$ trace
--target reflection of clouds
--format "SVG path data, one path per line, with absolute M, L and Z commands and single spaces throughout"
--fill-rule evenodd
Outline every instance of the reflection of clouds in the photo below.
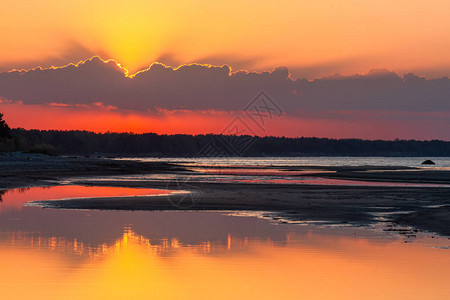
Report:
M 161 257 L 180 257 L 186 254 L 206 256 L 251 255 L 258 253 L 262 248 L 269 249 L 301 249 L 316 252 L 328 252 L 333 253 L 338 250 L 347 251 L 351 245 L 362 245 L 369 247 L 385 247 L 398 244 L 400 237 L 395 235 L 387 236 L 381 233 L 371 232 L 362 228 L 330 228 L 326 229 L 318 227 L 313 228 L 310 224 L 305 234 L 294 232 L 286 232 L 283 241 L 267 238 L 243 236 L 239 237 L 228 234 L 225 239 L 190 241 L 185 241 L 180 237 L 151 238 L 138 234 L 130 227 L 124 227 L 121 235 L 117 239 L 99 243 L 92 243 L 69 237 L 55 236 L 46 236 L 36 232 L 12 231 L 0 232 L 0 247 L 8 249 L 34 249 L 48 251 L 81 258 L 98 259 L 118 256 L 130 247 L 138 247 L 147 255 Z M 417 239 L 418 243 L 436 246 L 446 246 L 446 242 L 431 238 L 425 234 L 418 234 Z
M 292 230 L 304 231 L 304 228 L 284 228 L 280 226 L 273 226 L 270 222 L 253 218 L 231 217 L 218 212 L 180 212 L 120 211 L 66 210 L 42 209 L 37 207 L 23 207 L 21 211 L 15 210 L 2 213 L 0 220 L 0 227 L 2 232 L 39 232 L 41 238 L 56 236 L 63 237 L 67 240 L 73 240 L 82 241 L 86 244 L 95 245 L 108 244 L 121 238 L 126 227 L 132 226 L 134 232 L 138 235 L 146 237 L 154 241 L 176 238 L 183 244 L 198 245 L 205 241 L 209 241 L 215 244 L 226 244 L 229 234 L 232 238 L 259 240 L 269 240 L 281 243 L 286 242 L 286 233 Z

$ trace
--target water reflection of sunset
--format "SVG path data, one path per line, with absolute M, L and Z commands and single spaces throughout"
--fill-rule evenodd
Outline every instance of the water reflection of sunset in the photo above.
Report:
M 176 237 L 155 241 L 135 233 L 127 227 L 121 238 L 110 244 L 103 244 L 93 248 L 86 244 L 55 237 L 43 238 L 15 234 L 3 235 L 0 249 L 2 272 L 7 275 L 0 284 L 5 299 L 20 299 L 28 297 L 30 289 L 35 289 L 34 299 L 54 298 L 65 299 L 94 299 L 98 298 L 119 299 L 129 298 L 186 299 L 190 297 L 197 299 L 228 299 L 233 297 L 240 299 L 296 299 L 300 298 L 315 299 L 342 299 L 355 298 L 374 299 L 397 298 L 420 299 L 442 299 L 449 295 L 447 286 L 450 261 L 446 250 L 432 248 L 420 240 L 412 244 L 347 236 L 338 237 L 311 233 L 305 236 L 288 235 L 286 245 L 267 240 L 228 237 L 227 243 L 204 242 L 200 244 L 181 243 Z
M 2 202 L 0 202 L 0 213 L 5 210 L 10 209 L 20 209 L 22 205 L 30 201 L 55 200 L 65 199 L 84 198 L 123 197 L 162 195 L 168 194 L 172 191 L 156 189 L 131 188 L 115 187 L 88 186 L 61 185 L 63 186 L 21 188 L 6 190 L 2 196 Z

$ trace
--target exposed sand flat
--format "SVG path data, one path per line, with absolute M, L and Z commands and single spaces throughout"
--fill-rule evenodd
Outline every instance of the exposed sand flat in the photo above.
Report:
M 379 221 L 379 214 L 386 215 L 386 219 L 406 225 L 411 225 L 420 229 L 434 231 L 441 234 L 450 236 L 450 215 L 448 211 L 443 211 L 439 214 L 419 213 L 423 211 L 428 211 L 427 207 L 433 205 L 450 205 L 449 195 L 450 189 L 406 188 L 386 187 L 347 187 L 282 185 L 226 184 L 190 183 L 196 186 L 192 198 L 185 195 L 176 195 L 157 197 L 137 197 L 109 199 L 81 199 L 40 202 L 42 206 L 56 208 L 98 209 L 149 210 L 166 210 L 183 209 L 206 210 L 242 210 L 276 212 L 281 218 L 297 221 L 326 221 L 344 224 L 367 225 Z M 92 182 L 84 181 L 83 184 L 162 188 L 166 187 L 166 183 L 124 182 Z M 406 215 L 396 213 L 411 212 Z
M 0 189 L 4 189 L 17 187 L 38 186 L 50 185 L 61 180 L 68 178 L 84 176 L 98 176 L 155 173 L 163 173 L 179 171 L 183 169 L 175 165 L 157 162 L 155 163 L 142 163 L 135 161 L 119 161 L 96 157 L 57 157 L 35 154 L 28 154 L 16 153 L 8 154 L 3 153 L 0 157 Z
M 440 233 L 447 236 L 450 236 L 450 205 L 447 204 L 446 206 L 421 210 L 403 215 L 400 215 L 397 219 L 397 223 L 412 226 L 416 228 L 424 228 L 428 230 Z
M 193 194 L 187 196 L 182 194 L 168 196 L 88 199 L 78 199 L 59 201 L 49 201 L 38 203 L 46 207 L 59 208 L 90 209 L 146 210 L 165 210 L 184 209 L 207 210 L 244 210 L 273 212 L 272 216 L 278 216 L 289 220 L 312 221 L 325 221 L 358 225 L 365 225 L 380 221 L 392 221 L 399 224 L 412 226 L 418 229 L 436 232 L 442 235 L 450 236 L 450 188 L 357 186 L 321 186 L 286 184 L 217 183 L 211 182 L 172 182 L 165 180 L 142 181 L 136 180 L 131 181 L 121 180 L 98 181 L 89 177 L 117 175 L 160 173 L 187 174 L 186 170 L 181 166 L 163 163 L 142 163 L 134 161 L 117 161 L 98 158 L 74 158 L 30 156 L 31 161 L 19 154 L 16 160 L 13 155 L 9 161 L 0 159 L 0 188 L 5 189 L 19 187 L 58 184 L 59 180 L 83 176 L 84 180 L 73 180 L 71 184 L 173 189 L 191 190 Z M 357 180 L 399 181 L 405 176 L 404 182 L 450 184 L 450 172 L 445 170 L 425 170 L 406 168 L 354 167 L 324 167 L 316 166 L 318 176 Z M 330 174 L 330 170 L 337 171 Z

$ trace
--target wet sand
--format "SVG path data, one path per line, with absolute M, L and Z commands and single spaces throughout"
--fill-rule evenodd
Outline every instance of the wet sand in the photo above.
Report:
M 10 157 L 0 156 L 0 189 L 61 184 L 63 180 L 77 177 L 82 179 L 73 180 L 70 184 L 172 189 L 192 191 L 191 194 L 176 194 L 169 196 L 86 199 L 41 202 L 38 204 L 48 208 L 84 209 L 145 210 L 166 210 L 187 209 L 194 210 L 265 211 L 271 218 L 298 221 L 317 221 L 362 226 L 382 222 L 386 225 L 386 230 L 390 230 L 392 225 L 410 226 L 417 230 L 432 231 L 444 236 L 450 236 L 450 188 L 357 186 L 321 186 L 315 185 L 234 183 L 182 182 L 161 180 L 145 181 L 126 181 L 122 180 L 96 181 L 94 177 L 113 175 L 152 174 L 189 174 L 188 168 L 181 165 L 157 162 L 117 161 L 99 158 L 73 157 L 47 157 L 36 155 L 14 155 Z M 398 167 L 304 167 L 316 170 L 315 177 L 396 182 L 431 183 L 450 184 L 450 172 L 446 170 L 426 170 Z M 282 168 L 297 171 L 303 168 Z M 412 230 L 404 230 L 405 233 L 412 234 Z

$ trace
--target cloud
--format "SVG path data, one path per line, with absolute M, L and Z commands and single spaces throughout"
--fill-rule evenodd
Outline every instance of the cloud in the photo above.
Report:
M 156 63 L 132 76 L 126 76 L 126 70 L 114 61 L 103 61 L 98 56 L 76 65 L 70 65 L 59 68 L 8 72 L 0 73 L 0 98 L 16 101 L 21 101 L 25 104 L 37 104 L 56 103 L 70 105 L 89 105 L 93 103 L 101 103 L 106 107 L 116 107 L 120 109 L 141 111 L 155 111 L 159 109 L 175 110 L 179 109 L 235 111 L 244 109 L 260 91 L 265 91 L 288 115 L 297 115 L 301 112 L 364 111 L 450 111 L 450 79 L 444 78 L 431 80 L 411 74 L 401 75 L 385 70 L 374 70 L 368 73 L 349 76 L 333 76 L 311 80 L 301 79 L 293 80 L 287 67 L 279 67 L 269 72 L 232 71 L 228 65 L 219 66 L 196 64 L 185 65 L 175 68 Z

